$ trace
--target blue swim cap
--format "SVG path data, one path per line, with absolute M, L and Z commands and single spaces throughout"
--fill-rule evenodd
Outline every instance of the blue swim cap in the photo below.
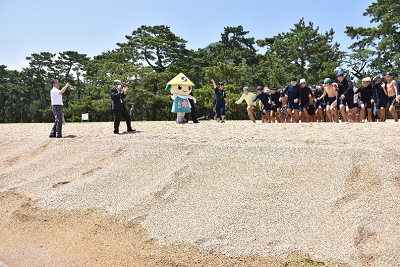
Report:
M 343 76 L 344 76 L 344 72 L 343 71 L 339 71 L 336 76 L 338 77 Z

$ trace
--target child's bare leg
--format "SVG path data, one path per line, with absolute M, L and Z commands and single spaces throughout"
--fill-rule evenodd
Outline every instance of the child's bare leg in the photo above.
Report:
M 253 113 L 254 106 L 251 106 L 247 107 L 247 110 L 249 118 L 255 123 L 255 119 Z
M 389 110 L 392 116 L 393 117 L 395 122 L 398 122 L 398 117 L 397 113 L 395 109 L 395 106 L 393 105 L 392 104 L 389 108 Z
M 372 122 L 372 108 L 367 108 L 368 118 L 368 122 Z
M 346 106 L 344 105 L 340 105 L 340 110 L 342 118 L 342 122 L 346 122 L 347 120 L 347 114 L 345 110 Z
M 385 108 L 381 108 L 377 110 L 378 114 L 379 117 L 381 122 L 384 122 L 385 120 Z

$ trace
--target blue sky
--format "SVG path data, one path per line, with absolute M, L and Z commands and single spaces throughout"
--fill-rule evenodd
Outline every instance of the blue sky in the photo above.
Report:
M 340 49 L 347 51 L 348 46 L 353 42 L 344 32 L 347 25 L 358 27 L 371 27 L 370 21 L 371 17 L 362 15 L 373 0 L 337 0 L 333 1 L 289 0 L 259 1 L 251 0 L 243 1 L 209 0 L 195 1 L 135 0 L 131 1 L 117 0 L 110 1 L 74 0 L 65 1 L 49 0 L 0 0 L 0 16 L 1 20 L 0 31 L 0 64 L 4 64 L 10 69 L 20 70 L 28 64 L 25 58 L 33 53 L 46 52 L 55 53 L 72 50 L 92 57 L 106 51 L 116 48 L 116 42 L 126 42 L 125 35 L 129 35 L 141 25 L 168 25 L 173 33 L 187 41 L 187 48 L 196 50 L 205 47 L 209 44 L 220 40 L 221 34 L 226 26 L 235 26 L 242 25 L 245 31 L 249 31 L 248 37 L 253 37 L 257 40 L 272 37 L 282 32 L 288 32 L 303 16 L 306 23 L 310 21 L 314 22 L 314 29 L 318 26 L 321 33 L 333 28 L 335 32 L 335 41 L 341 44 Z

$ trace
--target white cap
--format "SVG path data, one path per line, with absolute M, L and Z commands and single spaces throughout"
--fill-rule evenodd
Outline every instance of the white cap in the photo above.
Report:
M 305 79 L 301 79 L 300 82 L 300 84 L 306 83 L 306 80 Z

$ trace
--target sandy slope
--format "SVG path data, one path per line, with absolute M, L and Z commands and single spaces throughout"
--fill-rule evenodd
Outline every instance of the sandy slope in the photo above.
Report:
M 60 208 L 66 210 L 98 208 L 106 214 L 123 217 L 144 227 L 150 238 L 158 239 L 160 243 L 183 242 L 192 244 L 204 251 L 236 256 L 254 254 L 262 256 L 285 257 L 296 251 L 307 252 L 315 260 L 344 262 L 356 266 L 396 266 L 400 258 L 400 170 L 400 125 L 394 122 L 353 124 L 349 123 L 331 124 L 256 124 L 247 121 L 222 123 L 208 122 L 197 124 L 177 125 L 172 122 L 156 122 L 134 123 L 137 133 L 116 135 L 112 134 L 112 123 L 71 123 L 64 126 L 63 135 L 68 138 L 48 139 L 51 124 L 0 124 L 0 190 L 21 193 L 31 197 L 37 207 L 48 209 Z

